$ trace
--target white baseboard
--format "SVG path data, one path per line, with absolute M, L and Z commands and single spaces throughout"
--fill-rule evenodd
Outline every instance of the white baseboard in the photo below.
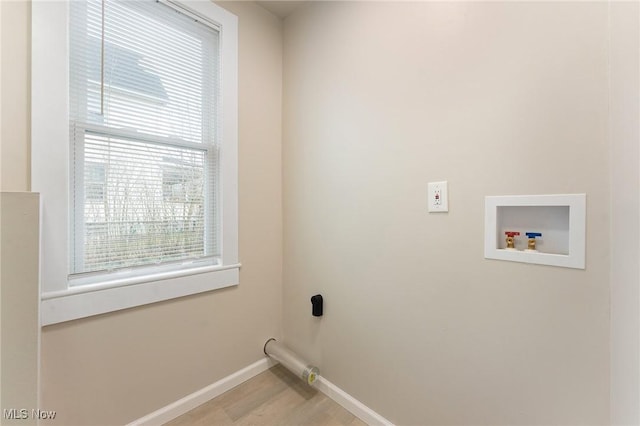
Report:
M 161 425 L 197 407 L 261 373 L 277 364 L 269 358 L 264 358 L 212 384 L 185 397 L 130 423 L 126 426 L 154 426 Z
M 384 426 L 394 426 L 393 423 L 371 409 L 364 404 L 347 393 L 322 376 L 321 375 L 314 386 L 328 397 L 340 405 L 366 423 L 371 426 L 377 425 Z
M 185 413 L 199 406 L 276 365 L 276 362 L 269 358 L 264 358 L 210 385 L 128 424 L 127 426 L 158 426 L 168 422 Z M 320 375 L 314 386 L 321 392 L 369 425 L 394 426 L 392 423 Z

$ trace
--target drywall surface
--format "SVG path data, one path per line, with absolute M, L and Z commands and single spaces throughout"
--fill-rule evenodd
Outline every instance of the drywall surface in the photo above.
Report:
M 271 336 L 280 337 L 282 268 L 281 139 L 282 51 L 282 22 L 254 3 L 222 4 L 239 17 L 239 245 L 241 266 L 240 286 L 138 308 L 45 327 L 42 336 L 42 405 L 58 412 L 56 420 L 47 424 L 78 425 L 111 425 L 128 423 L 210 384 L 262 358 L 264 342 Z
M 611 34 L 610 41 L 611 91 L 610 96 L 611 148 L 611 239 L 612 243 L 611 280 L 611 425 L 640 425 L 640 227 L 640 143 L 640 2 L 610 2 L 610 22 Z
M 2 47 L 2 33 L 0 30 L 0 127 L 2 124 L 2 69 L 1 65 Z M 0 192 L 2 189 L 2 162 L 0 159 Z M 0 246 L 0 277 L 2 273 L 2 265 L 1 258 L 2 254 L 1 243 Z M 0 158 L 2 155 L 2 136 L 0 132 Z M 0 3 L 0 22 L 2 22 L 2 7 Z M 2 362 L 2 349 L 0 345 L 0 366 Z M 0 402 L 2 400 L 2 387 L 0 382 Z M 0 303 L 2 299 L 1 290 L 2 286 L 0 281 Z M 1 323 L 0 324 L 0 343 L 2 339 Z M 0 320 L 2 313 L 1 303 L 0 304 Z M 2 208 L 2 202 L 0 198 L 0 213 Z M 1 382 L 1 371 L 0 373 L 0 380 Z M 0 219 L 1 222 L 1 216 Z
M 1 143 L 0 150 L 1 154 L 0 159 L 0 191 L 30 191 L 30 185 L 30 147 L 30 38 L 31 2 L 25 1 L 1 1 L 0 6 L 2 8 L 0 30 L 2 34 L 1 38 L 0 61 L 2 65 L 1 80 L 0 139 Z
M 39 253 L 39 195 L 34 193 L 2 192 L 0 196 L 1 214 L 0 228 L 1 264 L 2 272 L 0 276 L 2 298 L 1 303 L 0 328 L 1 334 L 0 347 L 2 351 L 1 366 L 1 379 L 2 399 L 0 399 L 1 423 L 8 425 L 16 424 L 35 425 L 37 421 L 33 411 L 43 407 L 38 407 L 38 366 L 39 324 L 38 308 L 39 304 L 39 279 L 38 275 Z
M 285 21 L 283 182 L 284 186 L 284 339 L 290 347 L 320 367 L 323 376 L 396 424 L 444 425 L 603 424 L 609 423 L 609 214 L 607 24 L 607 3 L 431 2 L 316 2 L 291 14 Z M 587 266 L 578 270 L 483 259 L 483 211 L 485 195 L 583 193 L 587 194 Z M 427 182 L 442 180 L 449 182 L 449 213 L 427 214 Z M 324 317 L 312 318 L 309 298 L 320 292 L 324 297 Z

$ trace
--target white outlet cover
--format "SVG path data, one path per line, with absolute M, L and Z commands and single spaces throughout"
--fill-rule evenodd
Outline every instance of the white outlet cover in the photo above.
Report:
M 448 212 L 448 186 L 447 181 L 443 181 L 439 182 L 432 182 L 428 183 L 428 212 Z

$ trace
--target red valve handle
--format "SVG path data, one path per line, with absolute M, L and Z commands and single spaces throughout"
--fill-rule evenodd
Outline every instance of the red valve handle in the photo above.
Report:
M 509 237 L 519 236 L 520 234 L 520 232 L 517 232 L 507 231 L 506 230 L 505 235 Z

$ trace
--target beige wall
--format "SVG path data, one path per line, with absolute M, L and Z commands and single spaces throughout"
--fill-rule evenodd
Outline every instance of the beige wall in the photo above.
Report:
M 39 300 L 38 262 L 39 226 L 39 195 L 33 193 L 1 192 L 0 197 L 0 237 L 1 262 L 0 287 L 2 293 L 0 323 L 0 346 L 2 350 L 0 387 L 2 394 L 0 401 L 0 423 L 4 425 L 16 424 L 35 425 L 36 421 L 31 415 L 31 409 L 38 408 L 38 341 L 40 327 L 38 314 Z M 4 409 L 28 410 L 25 419 L 15 419 L 11 420 L 4 418 Z M 26 413 L 18 412 L 18 418 L 22 417 Z
M 2 32 L 0 28 L 0 127 L 2 124 L 2 65 L 1 67 L 2 59 Z M 1 130 L 0 133 L 0 193 L 2 190 L 2 141 Z M 2 347 L 1 343 L 2 339 L 1 322 L 0 325 L 0 366 L 2 362 Z M 2 289 L 1 280 L 0 283 L 0 322 L 1 320 L 2 310 L 1 306 L 2 294 L 1 287 Z M 2 273 L 1 250 L 1 243 L 0 246 L 0 277 Z M 0 3 L 0 24 L 2 21 L 2 6 Z M 0 383 L 0 401 L 2 401 L 2 387 Z M 0 216 L 2 207 L 0 199 Z M 0 230 L 0 240 L 1 238 L 1 228 Z M 0 373 L 0 382 L 1 380 L 1 371 Z M 1 222 L 1 216 L 0 219 Z
M 290 346 L 319 365 L 324 376 L 393 422 L 400 424 L 606 424 L 609 420 L 609 216 L 607 24 L 607 3 L 539 3 L 317 2 L 285 19 L 284 166 L 284 337 Z M 484 195 L 572 193 L 587 193 L 587 270 L 576 270 L 483 259 Z M 449 180 L 449 214 L 427 214 L 426 202 L 427 181 Z M 317 292 L 325 296 L 325 317 L 312 318 L 308 298 Z
M 2 67 L 0 87 L 2 87 L 0 123 L 0 191 L 30 191 L 30 59 L 31 3 L 27 1 L 0 1 L 1 14 L 0 63 Z
M 243 264 L 238 287 L 61 324 L 44 328 L 42 338 L 42 403 L 44 408 L 59 411 L 55 423 L 64 425 L 121 424 L 131 421 L 204 387 L 262 358 L 263 343 L 271 336 L 280 337 L 282 263 L 281 161 L 282 23 L 253 3 L 224 4 L 224 7 L 239 16 L 239 202 L 240 260 Z
M 611 151 L 611 236 L 612 246 L 611 281 L 611 424 L 640 425 L 640 201 L 640 6 L 639 2 L 615 2 L 610 4 L 610 22 L 611 34 L 610 41 L 611 91 L 610 95 Z
M 22 1 L 0 1 L 0 189 L 1 193 L 0 210 L 1 262 L 0 287 L 2 295 L 0 306 L 0 364 L 0 410 L 8 409 L 37 408 L 38 395 L 37 382 L 39 317 L 38 312 L 39 291 L 38 282 L 38 194 L 3 193 L 6 191 L 26 191 L 30 189 L 29 172 L 29 101 L 30 3 Z M 0 424 L 36 424 L 33 419 L 11 421 L 0 417 Z

